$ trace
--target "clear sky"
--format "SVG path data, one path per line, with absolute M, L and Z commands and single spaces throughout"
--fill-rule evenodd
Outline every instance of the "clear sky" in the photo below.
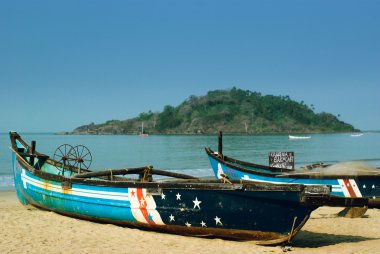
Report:
M 76 1 L 0 1 L 0 133 L 11 130 L 37 132 L 69 130 L 91 122 L 100 123 L 113 119 L 129 119 L 149 110 L 161 112 L 165 105 L 176 106 L 191 95 L 205 95 L 209 90 L 235 88 L 276 95 L 289 95 L 292 99 L 314 105 L 316 112 L 326 111 L 338 115 L 343 120 L 362 130 L 380 130 L 380 1 L 374 0 L 286 0 L 230 0 L 180 1 L 176 0 L 128 1 Z

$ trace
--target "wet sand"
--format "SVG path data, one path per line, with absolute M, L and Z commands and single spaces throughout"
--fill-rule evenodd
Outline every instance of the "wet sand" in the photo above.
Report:
M 152 232 L 106 224 L 96 223 L 68 217 L 51 212 L 23 206 L 18 200 L 14 191 L 0 191 L 0 253 L 147 253 L 171 253 L 176 254 L 221 253 L 283 253 L 281 246 L 259 246 L 249 242 L 230 241 L 218 239 L 208 239 L 182 236 Z M 353 219 L 336 217 L 341 208 L 322 207 L 312 213 L 311 217 L 302 230 L 295 238 L 292 244 L 291 253 L 372 253 L 380 253 L 380 209 L 369 209 L 363 218 L 357 218 Z

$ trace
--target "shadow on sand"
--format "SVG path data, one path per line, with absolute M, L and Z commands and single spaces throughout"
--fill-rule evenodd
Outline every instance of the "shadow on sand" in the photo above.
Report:
M 301 248 L 303 247 L 308 248 L 315 248 L 343 243 L 352 243 L 378 239 L 380 238 L 369 238 L 360 236 L 344 235 L 340 235 L 324 233 L 318 233 L 307 231 L 300 231 L 297 235 L 293 240 L 293 246 Z

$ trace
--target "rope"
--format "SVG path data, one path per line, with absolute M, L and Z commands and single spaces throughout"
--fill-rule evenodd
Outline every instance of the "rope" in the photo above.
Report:
M 220 174 L 221 178 L 222 176 L 223 182 L 223 183 L 227 183 L 232 184 L 231 181 L 228 180 L 228 176 L 225 174 Z
M 141 178 L 141 182 L 143 182 L 148 181 L 148 177 L 149 177 L 151 173 L 151 168 L 152 170 L 151 166 L 146 166 L 144 170 L 144 174 L 142 180 Z

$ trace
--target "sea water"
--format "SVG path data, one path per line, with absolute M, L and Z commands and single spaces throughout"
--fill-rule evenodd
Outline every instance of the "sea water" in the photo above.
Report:
M 128 168 L 152 165 L 156 168 L 176 171 L 197 176 L 209 176 L 213 175 L 204 147 L 210 147 L 216 151 L 218 147 L 216 135 L 197 135 L 193 136 L 179 135 L 152 135 L 143 138 L 137 135 L 57 135 L 50 133 L 20 133 L 23 139 L 29 143 L 33 140 L 37 141 L 36 150 L 53 158 L 56 148 L 63 144 L 78 145 L 85 145 L 91 151 L 92 157 L 91 170 L 101 170 L 115 168 Z M 268 156 L 269 152 L 294 152 L 296 168 L 301 166 L 319 162 L 330 163 L 349 161 L 363 161 L 371 165 L 380 166 L 380 132 L 366 132 L 363 136 L 353 137 L 350 133 L 328 134 L 312 134 L 310 139 L 289 140 L 287 135 L 223 135 L 223 153 L 238 159 L 266 165 L 269 163 Z M 0 138 L 0 189 L 11 189 L 13 184 L 11 168 L 11 160 L 10 141 L 8 133 L 1 133 Z

